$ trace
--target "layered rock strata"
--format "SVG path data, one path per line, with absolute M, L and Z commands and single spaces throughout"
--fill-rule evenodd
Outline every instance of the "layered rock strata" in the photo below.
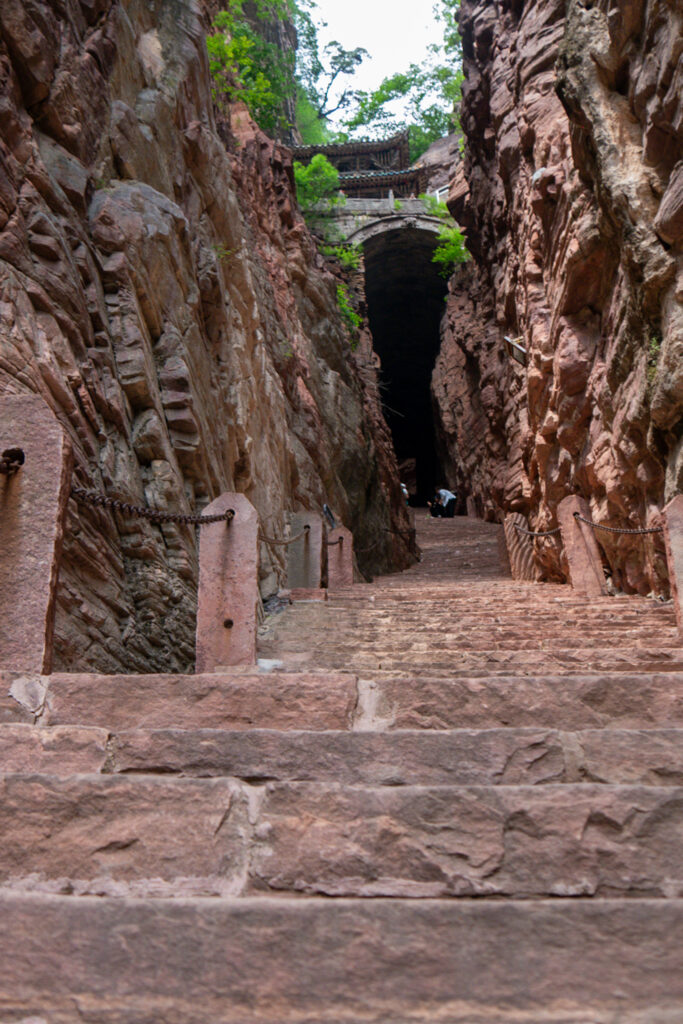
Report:
M 357 536 L 359 549 L 377 540 L 373 568 L 405 565 L 410 560 L 402 535 L 385 531 L 407 527 L 389 435 L 365 388 L 337 308 L 334 278 L 326 272 L 295 205 L 289 154 L 257 131 L 244 115 L 230 150 L 221 139 L 213 112 L 204 37 L 209 23 L 199 3 L 9 0 L 0 5 L 0 317 L 0 393 L 36 392 L 53 409 L 73 440 L 78 483 L 122 499 L 179 511 L 200 508 L 222 491 L 242 491 L 256 507 L 266 533 L 282 537 L 287 511 L 329 504 Z M 188 670 L 193 661 L 198 541 L 192 528 L 126 519 L 70 502 L 56 622 L 56 667 L 113 671 Z M 267 597 L 283 581 L 284 553 L 261 545 L 261 593 Z
M 451 188 L 450 209 L 466 227 L 474 260 L 451 281 L 442 348 L 433 379 L 443 454 L 452 474 L 483 516 L 498 520 L 504 512 L 521 512 L 540 530 L 556 525 L 555 508 L 563 497 L 576 491 L 589 499 L 594 520 L 623 527 L 649 526 L 663 504 L 683 487 L 683 14 L 668 0 L 588 3 L 559 0 L 463 0 L 461 15 L 465 68 L 462 121 L 467 140 L 464 173 Z M 598 537 L 617 587 L 645 592 L 666 587 L 662 549 L 657 541 L 601 533 Z M 563 578 L 564 568 L 558 542 L 550 539 L 537 542 L 537 556 L 547 578 Z M 502 343 L 506 334 L 527 349 L 527 367 L 510 360 Z

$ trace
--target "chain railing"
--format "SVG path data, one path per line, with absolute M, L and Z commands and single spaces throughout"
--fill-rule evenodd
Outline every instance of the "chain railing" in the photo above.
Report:
M 293 537 L 284 539 L 277 539 L 268 537 L 259 529 L 259 539 L 268 545 L 281 546 L 285 547 L 290 545 L 304 537 L 311 529 L 310 525 L 305 525 L 300 533 Z
M 594 522 L 586 518 L 577 512 L 573 513 L 574 518 L 596 529 L 602 530 L 613 534 L 632 535 L 644 535 L 662 533 L 664 527 L 642 528 L 622 528 L 612 527 Z
M 235 517 L 234 509 L 229 509 L 222 513 L 207 515 L 199 513 L 170 513 L 152 507 L 135 505 L 97 492 L 87 490 L 78 486 L 72 486 L 71 493 L 77 501 L 112 510 L 133 518 L 142 518 L 154 523 L 177 523 L 185 525 L 196 525 L 200 526 L 223 521 L 230 523 Z
M 633 535 L 644 535 L 662 533 L 664 529 L 660 526 L 651 528 L 618 528 L 600 524 L 586 518 L 579 513 L 575 511 L 574 518 L 596 529 L 614 534 Z M 532 531 L 524 528 L 515 523 L 513 528 L 519 533 L 531 537 L 547 537 L 560 534 L 562 529 L 559 526 L 553 529 L 546 531 Z
M 559 526 L 548 531 L 531 531 L 522 527 L 517 524 L 513 524 L 514 528 L 521 534 L 532 537 L 547 537 L 556 535 L 560 533 L 561 529 Z

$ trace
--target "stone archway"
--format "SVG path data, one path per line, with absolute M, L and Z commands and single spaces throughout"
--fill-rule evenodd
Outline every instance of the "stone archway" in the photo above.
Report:
M 362 225 L 348 239 L 363 246 L 365 261 L 365 288 L 374 347 L 381 360 L 381 386 L 385 415 L 393 437 L 398 460 L 416 458 L 418 499 L 423 502 L 442 475 L 437 453 L 431 392 L 431 378 L 440 343 L 440 327 L 447 287 L 432 259 L 441 222 L 437 217 L 385 217 Z
M 377 217 L 362 224 L 347 235 L 345 240 L 347 244 L 364 245 L 371 239 L 385 233 L 405 230 L 426 232 L 436 236 L 443 225 L 442 219 L 433 216 L 395 213 Z

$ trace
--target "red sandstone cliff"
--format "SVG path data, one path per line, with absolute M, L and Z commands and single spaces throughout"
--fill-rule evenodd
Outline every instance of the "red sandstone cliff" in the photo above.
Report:
M 334 279 L 324 269 L 294 203 L 290 155 L 245 122 L 237 151 L 229 155 L 215 128 L 204 43 L 206 19 L 198 3 L 129 4 L 113 0 L 4 0 L 0 7 L 0 392 L 41 394 L 67 428 L 75 446 L 77 482 L 120 498 L 181 510 L 200 507 L 224 490 L 243 491 L 258 509 L 265 532 L 281 534 L 286 511 L 329 503 L 356 534 L 359 548 L 381 538 L 373 568 L 406 565 L 406 543 L 383 528 L 407 528 L 389 436 L 365 389 L 337 311 Z M 196 538 L 190 528 L 123 519 L 71 502 L 58 602 L 56 667 L 138 671 L 185 669 L 192 664 L 197 563 Z M 282 552 L 261 546 L 261 591 L 273 593 L 282 575 Z
M 488 519 L 519 510 L 540 530 L 555 524 L 555 508 L 563 496 L 576 491 L 589 498 L 595 520 L 625 526 L 643 526 L 683 483 L 683 11 L 674 0 L 602 0 L 596 3 L 560 0 L 463 0 L 461 14 L 466 76 L 462 114 L 467 143 L 464 171 L 451 190 L 451 211 L 466 228 L 474 260 L 451 280 L 441 353 L 433 379 L 443 453 L 454 477 Z M 599 534 L 617 586 L 644 592 L 663 586 L 661 552 L 650 541 Z M 562 576 L 561 552 L 556 541 L 538 542 L 538 554 L 549 576 Z M 508 359 L 503 350 L 503 336 L 520 337 L 529 354 L 526 370 Z

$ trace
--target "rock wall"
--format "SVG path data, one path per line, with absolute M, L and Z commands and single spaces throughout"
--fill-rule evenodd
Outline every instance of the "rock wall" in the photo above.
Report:
M 410 559 L 401 537 L 384 529 L 407 529 L 389 436 L 356 365 L 337 309 L 334 277 L 325 270 L 294 203 L 290 154 L 258 132 L 243 113 L 231 152 L 220 139 L 212 107 L 204 40 L 209 17 L 195 0 L 4 0 L 0 7 L 0 393 L 40 393 L 68 430 L 75 448 L 77 482 L 122 499 L 183 511 L 200 508 L 224 490 L 240 490 L 257 506 L 265 532 L 282 536 L 287 511 L 331 505 L 362 547 L 383 538 L 373 556 L 375 568 L 402 568 Z M 58 600 L 55 667 L 107 671 L 187 670 L 193 663 L 198 541 L 191 527 L 153 525 L 77 504 L 71 500 Z M 261 592 L 266 597 L 283 581 L 284 553 L 261 545 Z
M 555 510 L 562 497 L 575 491 L 588 498 L 595 521 L 629 527 L 645 526 L 683 485 L 683 12 L 675 0 L 462 0 L 461 15 L 466 77 L 462 114 L 467 143 L 464 171 L 453 183 L 449 203 L 456 218 L 466 226 L 474 260 L 451 281 L 441 354 L 433 378 L 444 460 L 481 515 L 497 520 L 508 511 L 522 512 L 538 530 L 556 525 Z M 659 542 L 598 534 L 617 587 L 644 592 L 665 589 L 665 570 Z M 562 555 L 556 540 L 538 541 L 537 554 L 547 577 L 563 577 Z M 521 367 L 504 353 L 503 337 L 519 338 L 528 353 L 528 367 Z

